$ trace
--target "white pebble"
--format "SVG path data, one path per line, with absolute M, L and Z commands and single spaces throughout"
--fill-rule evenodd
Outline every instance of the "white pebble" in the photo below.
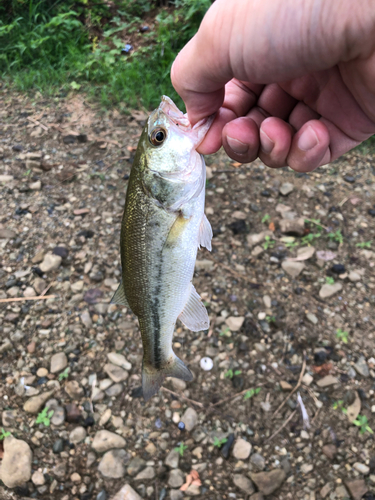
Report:
M 207 357 L 203 357 L 202 359 L 201 357 L 200 364 L 201 368 L 206 371 L 210 371 L 213 367 L 213 361 L 211 358 Z

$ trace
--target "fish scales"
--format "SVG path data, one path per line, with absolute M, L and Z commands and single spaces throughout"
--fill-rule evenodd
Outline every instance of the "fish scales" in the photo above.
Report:
M 188 126 L 186 131 L 176 128 L 175 122 L 169 123 L 168 110 L 179 113 L 179 127 L 186 119 L 168 98 L 163 98 L 162 104 L 150 117 L 140 139 L 129 180 L 125 207 L 121 229 L 121 240 L 122 282 L 113 299 L 114 303 L 127 304 L 138 318 L 143 346 L 142 385 L 145 399 L 149 398 L 159 390 L 166 375 L 192 381 L 192 373 L 174 353 L 172 347 L 173 333 L 178 316 L 190 329 L 198 330 L 208 326 L 208 315 L 192 284 L 196 256 L 199 243 L 209 246 L 213 231 L 204 215 L 205 181 L 205 168 L 203 158 L 193 149 L 204 135 Z M 153 148 L 150 143 L 155 128 L 164 131 L 166 137 L 164 154 L 167 160 L 160 156 L 161 148 Z M 178 135 L 180 141 L 173 141 L 173 132 Z M 184 137 L 190 133 L 192 137 L 187 143 Z M 181 151 L 185 149 L 185 156 L 181 159 Z M 201 127 L 208 129 L 209 124 L 205 123 Z M 171 144 L 168 151 L 168 139 Z M 182 142 L 181 148 L 177 147 Z

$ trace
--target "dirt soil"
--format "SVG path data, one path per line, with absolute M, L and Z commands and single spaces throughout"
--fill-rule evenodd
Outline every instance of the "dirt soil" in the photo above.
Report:
M 136 318 L 125 309 L 108 304 L 120 280 L 119 231 L 128 180 L 135 149 L 146 115 L 139 111 L 123 117 L 115 109 L 103 112 L 76 95 L 48 100 L 3 92 L 0 98 L 0 400 L 3 430 L 0 439 L 0 499 L 28 498 L 66 500 L 109 500 L 128 483 L 133 488 L 115 499 L 152 498 L 259 499 L 375 498 L 375 313 L 375 158 L 354 152 L 309 174 L 269 169 L 259 161 L 244 166 L 231 162 L 222 151 L 208 158 L 206 212 L 214 233 L 212 252 L 199 251 L 194 284 L 206 304 L 212 322 L 209 331 L 194 333 L 177 324 L 173 348 L 196 376 L 191 384 L 169 379 L 161 393 L 145 404 L 140 393 L 142 346 Z M 7 433 L 26 443 L 32 454 L 11 457 L 16 442 Z M 103 430 L 111 431 L 112 445 L 95 443 Z M 42 294 L 55 296 L 45 300 L 12 300 Z M 213 360 L 213 368 L 207 372 L 200 366 L 203 357 Z M 20 468 L 8 460 L 27 461 Z

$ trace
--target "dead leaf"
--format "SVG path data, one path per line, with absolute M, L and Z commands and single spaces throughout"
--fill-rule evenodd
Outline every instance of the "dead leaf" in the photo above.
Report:
M 140 122 L 143 121 L 147 120 L 148 116 L 145 112 L 138 110 L 132 110 L 130 113 L 131 115 L 135 120 Z
M 323 365 L 319 366 L 312 366 L 313 371 L 323 377 L 324 376 L 328 375 L 331 371 L 333 367 L 333 364 L 331 363 L 324 363 Z
M 242 164 L 238 162 L 233 162 L 232 165 L 233 167 L 237 168 L 241 166 Z
M 347 408 L 347 414 L 349 422 L 353 422 L 358 416 L 361 410 L 361 401 L 359 396 L 357 392 L 355 392 L 355 399 L 353 403 Z
M 270 229 L 273 233 L 275 230 L 275 226 L 274 222 L 271 222 L 269 225 L 269 231 Z
M 307 246 L 309 247 L 303 247 L 297 250 L 297 257 L 293 258 L 291 257 L 286 260 L 298 262 L 299 261 L 304 261 L 309 259 L 313 256 L 315 252 L 315 248 L 311 246 Z
M 324 251 L 318 251 L 316 254 L 318 259 L 325 261 L 329 261 L 334 259 L 338 255 L 330 251 L 326 251 L 322 250 Z

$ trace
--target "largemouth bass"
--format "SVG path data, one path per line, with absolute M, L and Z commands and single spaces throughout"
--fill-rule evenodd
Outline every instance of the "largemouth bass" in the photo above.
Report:
M 197 250 L 201 246 L 211 250 L 212 229 L 204 213 L 206 172 L 203 156 L 196 151 L 206 134 L 212 122 L 212 118 L 203 120 L 192 127 L 187 118 L 168 97 L 164 96 L 160 105 L 150 116 L 141 135 L 130 174 L 121 229 L 121 247 L 122 281 L 112 300 L 116 304 L 126 305 L 138 317 L 143 346 L 142 380 L 143 396 L 146 401 L 158 391 L 167 375 L 191 382 L 193 374 L 174 353 L 172 347 L 172 339 L 177 318 L 191 331 L 205 330 L 210 326 L 206 309 L 192 283 Z

